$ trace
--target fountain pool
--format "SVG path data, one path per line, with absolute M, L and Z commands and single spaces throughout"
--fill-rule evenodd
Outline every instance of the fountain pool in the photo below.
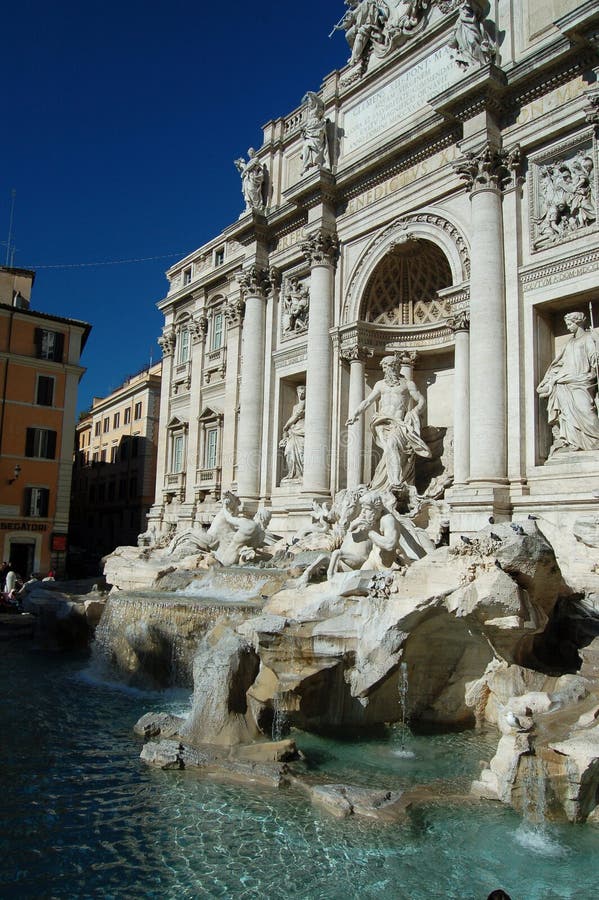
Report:
M 510 809 L 484 803 L 455 806 L 444 796 L 449 789 L 463 790 L 494 751 L 495 734 L 407 735 L 405 747 L 414 757 L 396 756 L 402 740 L 397 729 L 387 737 L 346 743 L 295 733 L 299 746 L 310 755 L 312 770 L 333 779 L 392 788 L 425 783 L 438 785 L 439 801 L 418 809 L 405 825 L 381 826 L 362 820 L 335 820 L 294 793 L 217 783 L 188 772 L 167 772 L 146 768 L 139 760 L 140 744 L 131 729 L 140 714 L 151 709 L 181 712 L 189 706 L 186 692 L 148 693 L 98 682 L 89 671 L 87 659 L 47 654 L 22 646 L 5 646 L 0 656 L 1 728 L 3 747 L 0 888 L 2 898 L 197 898 L 201 897 L 327 900 L 389 896 L 397 900 L 432 898 L 486 898 L 490 889 L 501 886 L 516 900 L 584 900 L 595 895 L 599 829 L 592 826 L 547 826 L 538 834 Z

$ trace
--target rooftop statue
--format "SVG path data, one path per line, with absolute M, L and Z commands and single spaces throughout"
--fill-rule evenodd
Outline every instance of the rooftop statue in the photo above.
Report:
M 346 425 L 352 425 L 373 403 L 378 405 L 370 425 L 376 445 L 382 449 L 383 454 L 369 486 L 371 490 L 395 490 L 406 486 L 413 487 L 415 476 L 415 455 L 430 458 L 432 452 L 420 436 L 420 414 L 424 406 L 424 398 L 412 380 L 405 377 L 400 371 L 400 363 L 397 357 L 387 356 L 381 362 L 384 376 L 346 421 Z
M 279 445 L 284 451 L 286 466 L 285 480 L 298 479 L 302 477 L 303 473 L 305 426 L 305 396 L 306 390 L 305 385 L 298 385 L 296 389 L 297 401 L 293 408 L 289 418 L 283 427 L 283 435 Z
M 378 57 L 382 57 L 409 39 L 413 33 L 426 23 L 433 0 L 345 0 L 347 11 L 331 32 L 330 37 L 336 30 L 344 30 L 352 52 L 348 63 L 352 66 L 366 66 L 370 53 Z
M 324 116 L 324 103 L 316 93 L 310 91 L 305 94 L 303 101 L 307 106 L 307 114 L 305 123 L 302 129 L 303 143 L 301 159 L 302 163 L 301 173 L 302 175 L 311 169 L 316 168 L 320 169 L 327 164 L 327 136 L 326 132 L 327 122 Z
M 585 330 L 583 326 L 586 320 L 585 314 L 579 311 L 566 314 L 564 320 L 571 335 L 569 340 L 551 363 L 537 389 L 538 394 L 547 400 L 548 421 L 552 428 L 554 440 L 549 456 L 557 452 L 599 449 L 598 383 L 599 367 L 599 336 L 595 330 Z
M 265 167 L 258 158 L 255 149 L 251 147 L 248 150 L 248 161 L 240 157 L 233 162 L 240 173 L 242 185 L 242 193 L 246 204 L 245 213 L 254 210 L 262 213 L 266 208 L 265 187 Z
M 459 14 L 452 37 L 449 43 L 449 47 L 458 66 L 465 69 L 473 65 L 482 66 L 494 61 L 496 53 L 482 20 L 482 13 L 474 0 L 465 0 L 460 5 Z

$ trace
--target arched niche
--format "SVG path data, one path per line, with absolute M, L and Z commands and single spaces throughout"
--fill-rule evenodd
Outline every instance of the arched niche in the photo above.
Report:
M 371 315 L 376 307 L 373 294 L 378 288 L 381 295 L 385 293 L 382 287 L 385 276 L 388 280 L 401 273 L 404 278 L 404 293 L 412 294 L 421 304 L 425 299 L 425 289 L 437 284 L 436 290 L 466 285 L 470 276 L 470 259 L 468 246 L 464 235 L 457 226 L 435 211 L 400 217 L 373 237 L 358 261 L 350 277 L 344 300 L 342 312 L 342 324 L 349 324 L 362 319 L 368 303 L 372 303 Z M 429 322 L 435 310 L 425 311 L 421 305 L 420 311 Z M 398 299 L 397 292 L 387 291 L 387 299 L 391 302 Z M 419 324 L 415 308 L 413 312 L 414 321 L 396 324 Z M 427 265 L 431 266 L 432 280 L 428 278 Z M 410 280 L 410 265 L 412 265 L 412 280 Z

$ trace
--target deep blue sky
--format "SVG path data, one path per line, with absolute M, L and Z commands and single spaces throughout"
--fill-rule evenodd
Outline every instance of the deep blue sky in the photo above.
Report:
M 92 2 L 21 0 L 4 8 L 0 71 L 3 99 L 3 128 L 0 173 L 0 241 L 7 241 L 11 189 L 16 190 L 13 236 L 16 249 L 13 265 L 37 269 L 32 308 L 87 321 L 94 326 L 82 360 L 87 369 L 79 389 L 79 410 L 89 407 L 93 396 L 104 396 L 160 353 L 156 341 L 163 321 L 154 305 L 166 293 L 165 269 L 236 219 L 243 208 L 238 174 L 232 161 L 262 143 L 262 124 L 297 107 L 306 90 L 318 90 L 325 75 L 346 62 L 349 53 L 342 31 L 329 40 L 327 35 L 344 11 L 342 0 L 265 0 L 260 4 L 139 0 Z M 134 264 L 68 268 L 43 268 L 49 266 L 156 256 L 173 253 L 169 258 Z M 6 263 L 6 243 L 0 245 L 0 263 Z

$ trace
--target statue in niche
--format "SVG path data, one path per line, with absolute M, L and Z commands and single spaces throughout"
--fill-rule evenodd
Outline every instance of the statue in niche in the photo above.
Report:
M 245 212 L 253 211 L 264 212 L 266 204 L 264 195 L 265 191 L 265 167 L 257 157 L 256 152 L 251 146 L 248 150 L 248 160 L 246 161 L 242 158 L 237 159 L 233 162 L 240 173 L 242 185 L 242 192 L 246 206 Z
M 539 215 L 535 220 L 537 235 L 536 245 L 557 242 L 596 221 L 596 204 L 593 179 L 594 161 L 588 152 L 581 150 L 571 159 L 565 159 L 540 167 L 539 176 L 540 197 L 539 202 Z
M 307 105 L 307 114 L 306 121 L 302 129 L 303 144 L 301 158 L 301 175 L 313 168 L 321 168 L 326 164 L 327 150 L 326 120 L 324 116 L 324 104 L 322 100 L 316 93 L 310 91 L 305 94 L 302 102 Z
M 296 389 L 297 401 L 293 408 L 290 416 L 283 428 L 283 435 L 279 445 L 284 451 L 286 467 L 287 471 L 284 480 L 292 480 L 302 478 L 303 472 L 305 429 L 305 385 L 298 385 Z
M 300 284 L 297 278 L 291 278 L 287 286 L 283 299 L 283 332 L 287 335 L 299 334 L 305 332 L 308 326 L 309 310 L 309 292 L 308 288 Z
M 554 439 L 549 456 L 559 452 L 599 449 L 599 419 L 597 405 L 599 399 L 597 394 L 599 370 L 599 336 L 595 330 L 585 330 L 586 315 L 581 311 L 565 314 L 564 320 L 571 337 L 550 365 L 537 389 L 537 393 L 547 400 L 548 421 L 551 427 Z
M 430 459 L 432 452 L 420 436 L 420 414 L 424 406 L 424 398 L 412 380 L 405 377 L 400 371 L 400 360 L 396 357 L 387 356 L 381 362 L 384 378 L 377 382 L 371 392 L 346 421 L 347 426 L 354 424 L 358 419 L 372 404 L 377 403 L 378 407 L 370 425 L 375 443 L 382 449 L 383 454 L 369 486 L 370 490 L 397 490 L 407 485 L 415 495 L 415 455 Z
M 461 68 L 466 69 L 474 65 L 482 66 L 494 61 L 496 53 L 482 20 L 482 14 L 473 0 L 465 0 L 460 5 L 458 18 L 451 38 L 448 45 L 456 64 Z

